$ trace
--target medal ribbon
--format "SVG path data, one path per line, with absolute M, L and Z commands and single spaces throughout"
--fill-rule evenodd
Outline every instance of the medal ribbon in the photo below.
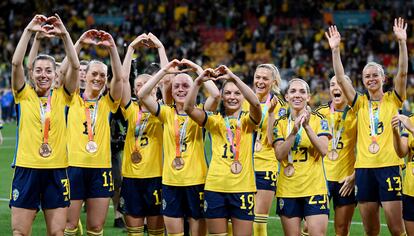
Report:
M 181 148 L 184 143 L 185 138 L 186 134 L 186 128 L 188 121 L 188 116 L 186 119 L 184 123 L 182 128 L 180 130 L 177 114 L 174 115 L 175 127 L 175 136 L 176 156 L 177 158 L 181 158 Z
M 295 151 L 296 151 L 298 147 L 300 142 L 301 142 L 303 127 L 301 126 L 298 132 L 295 137 L 295 141 L 293 147 L 289 150 L 288 157 L 288 164 L 293 164 L 293 161 L 292 150 Z M 289 114 L 288 125 L 287 130 L 288 128 L 287 133 L 288 133 L 287 136 L 289 136 L 291 132 L 292 128 L 291 123 L 292 119 L 291 114 Z
M 379 121 L 379 117 L 380 107 L 382 100 L 382 99 L 379 101 L 378 108 L 375 112 L 375 114 L 374 114 L 372 106 L 372 102 L 373 101 L 369 100 L 369 110 L 370 122 L 371 136 L 372 142 L 377 142 L 377 128 Z
M 333 136 L 332 143 L 332 149 L 330 150 L 336 150 L 338 144 L 342 134 L 344 130 L 344 123 L 348 110 L 349 112 L 349 108 L 350 107 L 346 106 L 342 114 L 341 119 L 338 125 L 338 132 L 336 132 L 335 125 L 335 121 L 334 117 L 335 111 L 333 105 L 333 103 L 331 103 L 330 108 L 330 120 L 332 136 Z
M 231 150 L 234 156 L 234 162 L 239 160 L 239 155 L 240 145 L 241 135 L 240 118 L 241 112 L 237 120 L 237 125 L 235 133 L 235 135 L 233 135 L 233 133 L 231 130 L 229 121 L 228 117 L 225 117 L 225 122 L 227 133 L 227 139 L 230 143 L 231 147 Z M 234 142 L 234 137 L 235 139 L 236 142 Z
M 40 109 L 41 121 L 43 125 L 44 123 L 44 129 L 43 127 L 44 132 L 43 143 L 48 144 L 48 138 L 50 126 L 51 107 L 51 97 L 53 92 L 51 89 L 47 99 L 46 109 L 45 110 L 41 101 L 40 102 Z
M 139 144 L 140 137 L 141 137 L 146 127 L 148 121 L 149 115 L 145 118 L 142 124 L 141 123 L 142 114 L 144 113 L 142 111 L 139 107 L 138 115 L 136 116 L 138 116 L 135 127 L 134 133 L 135 141 L 134 150 L 138 151 L 138 149 L 140 145 Z
M 83 94 L 83 100 L 85 108 L 85 113 L 87 124 L 88 139 L 89 141 L 93 141 L 94 140 L 94 136 L 93 131 L 96 123 L 98 108 L 98 102 L 100 98 L 100 96 L 96 99 L 94 107 L 94 111 L 91 118 L 91 113 L 89 108 L 86 103 L 87 98 L 86 100 L 85 94 Z

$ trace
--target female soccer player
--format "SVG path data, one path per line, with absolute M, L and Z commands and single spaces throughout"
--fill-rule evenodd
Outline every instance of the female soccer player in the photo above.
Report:
M 414 236 L 414 135 L 413 116 L 409 117 L 402 115 L 397 115 L 392 118 L 393 136 L 394 137 L 393 142 L 395 149 L 397 153 L 401 158 L 408 157 L 407 162 L 405 177 L 403 183 L 403 194 L 402 198 L 403 206 L 403 217 L 406 231 L 408 236 Z M 400 124 L 402 124 L 405 129 L 402 133 L 400 138 Z
M 348 236 L 356 203 L 354 187 L 355 185 L 355 179 L 354 166 L 355 162 L 356 128 L 356 115 L 352 109 L 348 106 L 348 102 L 337 82 L 335 76 L 330 79 L 330 91 L 331 101 L 327 104 L 323 105 L 316 109 L 317 112 L 325 116 L 328 120 L 329 126 L 332 136 L 328 148 L 328 153 L 324 160 L 325 171 L 328 182 L 329 197 L 333 200 L 335 215 L 334 221 L 336 235 L 343 236 Z M 347 81 L 350 78 L 346 77 Z
M 179 73 L 175 67 L 181 65 L 202 70 L 202 68 L 187 60 L 183 59 L 182 61 L 174 60 L 152 77 L 140 90 L 138 94 L 139 99 L 145 107 L 163 123 L 163 154 L 164 159 L 163 163 L 162 188 L 162 212 L 164 216 L 164 221 L 169 235 L 183 235 L 183 225 L 184 217 L 190 218 L 190 229 L 192 235 L 205 235 L 205 226 L 203 218 L 204 186 L 207 169 L 206 161 L 204 157 L 203 131 L 193 120 L 188 118 L 184 111 L 184 101 L 188 93 L 193 82 L 192 78 L 188 75 L 183 73 Z M 172 80 L 172 96 L 175 102 L 172 106 L 158 104 L 154 97 L 150 96 L 151 92 L 161 79 L 166 75 L 172 73 L 178 73 Z M 219 98 L 219 91 L 212 81 L 208 81 L 204 83 L 211 96 L 205 102 L 204 110 L 215 110 L 216 105 Z
M 379 206 L 383 207 L 388 227 L 392 235 L 402 236 L 405 232 L 402 218 L 401 185 L 401 171 L 400 167 L 403 163 L 403 159 L 399 158 L 392 144 L 392 130 L 391 121 L 393 116 L 398 113 L 406 96 L 406 86 L 408 63 L 406 40 L 407 36 L 406 31 L 407 26 L 400 17 L 394 21 L 394 31 L 399 47 L 399 61 L 398 72 L 394 80 L 394 90 L 385 93 L 382 88 L 385 78 L 383 67 L 375 62 L 369 62 L 364 68 L 362 72 L 363 83 L 368 92 L 367 94 L 358 94 L 348 80 L 344 79 L 344 69 L 341 62 L 339 48 L 341 37 L 335 26 L 331 26 L 326 34 L 332 51 L 333 65 L 337 82 L 341 87 L 351 106 L 357 114 L 357 158 L 355 166 L 356 190 L 356 197 L 359 203 L 359 207 L 366 235 L 378 235 L 380 231 Z
M 71 196 L 71 203 L 68 213 L 68 220 L 65 232 L 66 235 L 76 235 L 79 218 L 83 201 L 86 200 L 87 215 L 86 224 L 87 234 L 98 235 L 103 235 L 103 229 L 110 199 L 113 193 L 113 182 L 111 168 L 110 143 L 110 129 L 109 118 L 111 113 L 115 113 L 119 105 L 122 93 L 123 74 L 121 68 L 121 64 L 114 40 L 108 32 L 94 30 L 94 38 L 98 40 L 97 45 L 106 48 L 109 52 L 113 74 L 110 86 L 110 91 L 105 94 L 101 93 L 107 81 L 107 67 L 104 63 L 94 60 L 90 61 L 86 70 L 86 84 L 85 91 L 81 94 L 78 92 L 74 95 L 69 113 L 68 122 L 69 133 L 68 148 L 69 165 L 68 172 L 70 182 Z
M 125 77 L 123 87 L 125 88 L 122 97 L 121 104 L 121 108 L 124 118 L 128 123 L 128 127 L 123 154 L 122 171 L 123 181 L 122 179 L 121 196 L 123 203 L 121 209 L 125 216 L 128 235 L 133 236 L 144 235 L 144 220 L 147 220 L 148 231 L 149 235 L 164 235 L 164 225 L 161 213 L 162 165 L 162 124 L 156 116 L 152 115 L 144 105 L 139 101 L 136 103 L 131 101 L 131 92 L 128 77 Z M 150 46 L 149 43 L 154 43 L 155 47 L 158 48 L 162 67 L 168 62 L 163 44 L 151 33 L 149 35 L 143 34 L 137 37 L 129 46 L 123 64 L 123 71 L 127 74 L 131 73 L 130 72 L 133 51 L 141 46 Z M 133 92 L 138 98 L 138 93 L 142 87 L 152 76 L 143 73 L 135 78 Z M 154 88 L 151 93 L 152 98 L 156 100 L 156 88 Z
M 261 106 L 258 99 L 250 88 L 245 84 L 225 66 L 221 66 L 215 70 L 207 69 L 196 79 L 186 99 L 185 108 L 186 113 L 200 126 L 206 128 L 211 134 L 212 157 L 206 181 L 204 208 L 209 234 L 216 235 L 227 235 L 227 218 L 231 218 L 234 235 L 250 235 L 252 231 L 252 222 L 254 218 L 254 193 L 256 189 L 254 178 L 253 159 L 253 134 L 261 119 Z M 203 81 L 211 79 L 225 79 L 222 89 L 222 105 L 219 114 L 207 113 L 202 109 L 195 107 L 196 96 Z M 245 97 L 250 105 L 249 112 L 242 112 L 242 104 Z M 211 78 L 217 75 L 219 78 Z
M 327 120 L 322 116 L 316 113 L 311 113 L 307 105 L 310 99 L 310 92 L 308 84 L 301 79 L 296 78 L 289 81 L 289 85 L 285 97 L 289 105 L 289 110 L 287 114 L 281 117 L 274 122 L 274 108 L 276 105 L 276 101 L 272 99 L 272 105 L 268 111 L 269 115 L 268 126 L 268 137 L 271 137 L 276 156 L 281 163 L 280 174 L 278 178 L 276 195 L 277 197 L 277 213 L 281 218 L 283 229 L 286 235 L 300 235 L 300 225 L 302 218 L 305 218 L 308 226 L 309 235 L 326 235 L 328 220 L 329 208 L 326 183 L 323 168 L 322 157 L 326 155 L 328 150 L 328 139 L 330 136 Z
M 254 79 L 253 84 L 255 93 L 261 103 L 262 113 L 262 119 L 258 127 L 255 141 L 254 156 L 254 164 L 257 192 L 255 195 L 255 218 L 253 226 L 254 230 L 254 235 L 263 236 L 267 236 L 267 222 L 272 202 L 275 194 L 278 165 L 272 146 L 268 144 L 266 132 L 267 130 L 267 111 L 269 108 L 271 99 L 274 98 L 278 100 L 277 107 L 274 109 L 276 117 L 286 114 L 285 102 L 283 98 L 279 97 L 280 91 L 281 78 L 278 70 L 276 66 L 272 64 L 261 64 L 258 65 L 254 74 Z M 248 112 L 249 104 L 245 101 L 243 104 L 243 110 Z
M 67 210 L 69 203 L 69 184 L 66 169 L 68 165 L 66 149 L 66 111 L 72 98 L 72 94 L 76 88 L 76 83 L 79 66 L 79 62 L 69 34 L 58 16 L 46 17 L 42 15 L 36 15 L 27 26 L 23 32 L 12 59 L 12 88 L 18 111 L 18 135 L 15 158 L 12 165 L 15 169 L 11 190 L 11 196 L 10 203 L 12 219 L 12 230 L 14 235 L 30 235 L 33 221 L 40 206 L 44 212 L 47 228 L 47 234 L 52 235 L 62 235 L 65 227 Z M 52 90 L 52 83 L 57 77 L 55 61 L 53 57 L 46 55 L 40 55 L 35 58 L 30 73 L 34 83 L 34 88 L 25 83 L 25 75 L 23 65 L 24 55 L 33 32 L 42 32 L 61 37 L 69 63 L 69 70 L 63 87 Z

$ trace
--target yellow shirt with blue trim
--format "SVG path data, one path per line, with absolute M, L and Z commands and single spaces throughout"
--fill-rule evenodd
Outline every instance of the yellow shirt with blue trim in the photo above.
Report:
M 119 101 L 115 101 L 111 98 L 110 93 L 99 97 L 98 100 L 88 100 L 84 101 L 81 95 L 77 92 L 72 100 L 71 107 L 69 111 L 68 124 L 69 133 L 68 140 L 68 150 L 69 166 L 91 168 L 111 168 L 110 126 L 110 118 L 111 114 L 116 112 L 119 106 Z M 93 138 L 98 146 L 96 153 L 90 153 L 86 150 L 86 146 L 89 140 L 88 136 L 87 119 L 86 120 L 85 106 L 89 108 L 91 116 L 90 120 L 92 123 L 94 119 L 93 115 L 96 111 L 95 123 L 93 129 Z
M 268 114 L 267 110 L 268 108 L 266 103 L 261 103 L 261 107 L 263 112 L 262 115 L 262 119 L 256 130 L 256 138 L 255 142 L 259 141 L 261 145 L 261 150 L 254 150 L 254 167 L 255 171 L 278 171 L 278 162 L 275 156 L 275 154 L 272 146 L 268 144 L 267 131 Z M 288 109 L 287 105 L 283 99 L 277 96 L 278 102 L 274 111 L 275 117 L 276 119 L 286 114 Z M 249 112 L 249 103 L 245 100 L 243 104 L 243 111 Z
M 239 155 L 239 161 L 242 166 L 242 171 L 238 174 L 233 174 L 230 167 L 234 160 L 234 156 L 231 149 L 231 144 L 227 137 L 227 132 L 225 120 L 221 114 L 206 113 L 206 120 L 204 126 L 210 133 L 211 137 L 212 157 L 208 172 L 205 186 L 205 190 L 211 191 L 228 193 L 249 192 L 255 192 L 256 190 L 254 169 L 253 166 L 253 141 L 254 132 L 257 126 L 250 117 L 248 112 L 242 111 L 240 115 L 240 129 L 241 133 Z M 229 117 L 229 122 L 233 137 L 234 142 L 236 142 L 235 135 L 238 121 L 238 117 Z
M 140 109 L 139 105 L 135 102 L 130 101 L 125 108 L 121 106 L 121 110 L 124 117 L 128 124 L 123 154 L 122 169 L 122 176 L 129 178 L 147 178 L 162 177 L 162 156 L 163 134 L 163 129 L 162 124 L 157 117 L 148 112 L 142 112 L 140 123 L 143 127 L 142 134 L 139 138 L 139 145 L 138 149 L 143 159 L 138 163 L 133 163 L 130 156 L 135 149 L 135 131 L 138 115 Z
M 368 149 L 369 146 L 372 142 L 370 126 L 369 103 L 369 99 L 366 94 L 362 95 L 357 93 L 353 102 L 352 107 L 355 111 L 357 115 L 357 156 L 355 168 L 376 168 L 394 166 L 398 166 L 404 164 L 404 160 L 397 155 L 394 148 L 392 140 L 393 140 L 392 128 L 391 123 L 392 117 L 398 114 L 398 110 L 402 107 L 402 101 L 398 94 L 394 91 L 390 91 L 385 93 L 381 101 L 372 101 L 373 114 L 379 109 L 379 115 L 378 124 L 376 128 L 377 136 L 377 142 L 380 148 L 378 153 L 374 154 L 370 153 Z
M 338 159 L 334 161 L 330 160 L 326 155 L 324 159 L 324 163 L 326 174 L 327 180 L 332 181 L 341 181 L 346 177 L 351 175 L 354 171 L 354 167 L 356 159 L 356 137 L 357 133 L 356 126 L 356 115 L 353 109 L 347 108 L 348 110 L 346 114 L 345 120 L 342 120 L 343 115 L 344 111 L 334 111 L 333 118 L 335 126 L 335 132 L 331 131 L 332 135 L 337 134 L 341 121 L 344 129 L 340 137 L 340 139 L 337 145 L 336 150 L 339 155 Z M 318 108 L 315 111 L 321 114 L 327 118 L 330 128 L 332 128 L 331 119 L 330 103 L 322 105 Z M 332 151 L 332 140 L 337 137 L 333 137 L 329 142 L 328 151 Z
M 202 128 L 185 114 L 177 114 L 174 106 L 162 105 L 158 105 L 158 110 L 156 115 L 163 124 L 163 167 L 162 182 L 164 185 L 175 186 L 190 186 L 204 184 L 207 172 L 207 164 L 204 153 L 203 132 Z M 183 169 L 177 170 L 172 166 L 173 161 L 176 157 L 175 122 L 175 117 L 177 118 L 179 126 L 179 130 L 182 130 L 185 123 L 186 123 L 184 140 L 181 146 L 181 157 L 184 161 Z
M 26 83 L 20 91 L 13 91 L 13 93 L 17 107 L 18 126 L 15 157 L 12 165 L 22 167 L 39 169 L 58 168 L 66 168 L 68 165 L 68 161 L 66 148 L 67 138 L 67 109 L 70 104 L 72 97 L 63 87 L 52 90 L 51 101 L 50 124 L 48 142 L 52 150 L 51 155 L 46 158 L 39 155 L 39 148 L 43 142 L 44 134 L 43 130 L 44 126 L 41 121 L 41 104 L 45 109 L 47 101 L 47 97 L 38 97 L 35 89 Z
M 293 166 L 295 170 L 293 176 L 287 177 L 284 173 L 284 169 L 288 164 L 287 160 L 281 161 L 281 166 L 280 173 L 278 178 L 276 196 L 288 198 L 305 197 L 309 196 L 327 194 L 326 178 L 324 174 L 323 159 L 320 154 L 312 144 L 305 130 L 302 128 L 301 139 L 296 150 L 294 150 L 292 145 L 291 151 L 293 159 Z M 317 136 L 326 136 L 331 137 L 327 120 L 316 113 L 312 113 L 310 117 L 309 124 L 310 126 Z M 273 138 L 274 142 L 280 141 L 284 141 L 288 134 L 287 132 L 289 115 L 288 114 L 276 120 L 273 129 Z M 293 120 L 291 126 L 293 129 Z
M 414 197 L 414 139 L 413 135 L 406 130 L 404 130 L 402 135 L 403 135 L 408 138 L 408 145 L 409 151 L 407 155 L 407 160 L 405 174 L 403 182 L 403 194 L 409 196 Z M 414 121 L 414 116 L 411 116 L 410 119 L 413 124 Z

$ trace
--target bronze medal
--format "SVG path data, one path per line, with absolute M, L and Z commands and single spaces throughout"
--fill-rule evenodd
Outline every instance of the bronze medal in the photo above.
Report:
M 370 153 L 374 154 L 378 153 L 378 152 L 380 148 L 377 142 L 373 142 L 369 145 L 368 149 Z
M 233 162 L 230 167 L 231 167 L 231 171 L 233 174 L 237 174 L 241 173 L 242 169 L 242 164 L 238 161 L 233 161 Z
M 42 143 L 39 149 L 39 153 L 42 157 L 46 158 L 50 156 L 52 151 L 52 150 L 49 144 L 47 143 Z
M 135 151 L 131 153 L 131 159 L 132 163 L 137 164 L 141 162 L 142 158 L 142 156 L 138 150 L 135 150 Z
M 177 170 L 181 170 L 184 166 L 184 161 L 182 157 L 178 157 L 174 158 L 174 159 L 172 163 L 173 168 Z
M 289 177 L 293 176 L 293 175 L 295 171 L 295 170 L 292 164 L 289 164 L 288 166 L 284 168 L 284 172 L 285 176 Z
M 91 140 L 92 141 L 88 141 L 87 145 L 86 143 L 86 148 L 87 152 L 92 153 L 98 152 L 97 151 L 98 145 L 95 143 L 97 142 L 95 142 Z
M 328 159 L 332 161 L 334 161 L 338 159 L 339 155 L 336 149 L 332 149 L 332 150 L 328 152 Z

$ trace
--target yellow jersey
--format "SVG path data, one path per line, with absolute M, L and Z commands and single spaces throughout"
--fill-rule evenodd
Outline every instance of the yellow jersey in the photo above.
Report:
M 44 158 L 39 153 L 39 149 L 44 140 L 44 127 L 41 113 L 45 108 L 47 103 L 48 97 L 39 97 L 33 87 L 26 83 L 21 90 L 17 91 L 13 90 L 14 99 L 17 106 L 17 133 L 16 150 L 12 166 L 40 169 L 59 168 L 67 168 L 68 162 L 66 149 L 67 135 L 67 111 L 71 101 L 72 97 L 63 87 L 51 91 L 50 108 L 50 126 L 48 136 L 48 143 L 52 149 L 50 157 Z M 48 116 L 47 113 L 44 117 Z
M 69 166 L 92 168 L 111 168 L 110 128 L 110 118 L 111 114 L 116 112 L 119 106 L 119 101 L 114 101 L 111 97 L 109 92 L 95 100 L 84 100 L 80 94 L 76 92 L 71 104 L 71 107 L 69 112 L 68 123 L 69 134 L 68 139 L 68 152 Z M 88 133 L 88 125 L 87 123 L 85 107 L 88 107 L 90 111 L 90 121 L 92 125 L 93 137 L 94 143 L 95 141 L 98 146 L 96 153 L 91 153 L 86 150 L 86 146 L 89 140 Z
M 394 148 L 392 140 L 393 140 L 392 128 L 391 123 L 392 117 L 398 114 L 398 110 L 402 107 L 402 100 L 394 90 L 385 93 L 381 101 L 370 101 L 366 94 L 356 94 L 352 106 L 357 115 L 357 156 L 355 168 L 376 168 L 392 166 L 398 166 L 404 164 L 404 160 L 397 155 Z M 374 154 L 370 153 L 368 149 L 369 146 L 372 142 L 370 123 L 371 118 L 369 106 L 372 106 L 372 116 L 377 124 L 375 129 L 377 134 L 377 142 L 380 148 L 378 153 Z M 375 117 L 379 117 L 376 120 Z
M 204 153 L 203 132 L 202 128 L 185 114 L 177 114 L 176 110 L 172 104 L 172 106 L 164 105 L 158 105 L 158 110 L 156 115 L 163 124 L 163 165 L 162 182 L 164 185 L 175 186 L 190 186 L 204 184 L 207 171 L 207 165 Z M 184 162 L 183 168 L 179 170 L 175 169 L 172 164 L 176 157 L 176 121 L 178 124 L 178 132 L 182 138 L 177 137 L 183 142 L 179 146 L 181 158 Z
M 330 101 L 328 104 L 322 105 L 318 108 L 315 111 L 327 118 L 332 136 L 332 138 L 329 142 L 328 151 L 332 151 L 333 140 L 338 138 L 339 131 L 343 129 L 340 133 L 339 141 L 337 141 L 336 150 L 339 155 L 338 159 L 333 161 L 326 156 L 325 155 L 324 162 L 327 180 L 332 181 L 340 181 L 354 172 L 354 167 L 356 159 L 355 151 L 356 143 L 356 137 L 357 133 L 356 126 L 356 115 L 353 109 L 348 107 L 343 111 L 336 111 L 332 114 L 330 109 L 331 103 Z
M 408 136 L 408 145 L 409 151 L 407 155 L 407 161 L 404 179 L 403 182 L 403 194 L 409 196 L 414 197 L 414 138 L 412 134 L 407 132 L 408 131 L 404 131 L 406 136 Z M 414 122 L 414 116 L 410 117 L 411 122 Z
M 163 129 L 162 124 L 159 119 L 148 112 L 140 111 L 139 105 L 131 100 L 125 107 L 121 107 L 122 113 L 128 125 L 124 147 L 122 165 L 122 176 L 129 178 L 147 178 L 162 177 L 162 161 Z M 134 152 L 136 143 L 135 139 L 135 135 L 137 135 L 139 144 L 138 150 L 142 157 L 141 161 L 138 163 L 134 163 L 131 158 L 132 151 Z M 137 121 L 140 113 L 141 118 L 137 129 Z
M 304 129 L 297 134 L 301 136 L 296 149 L 290 148 L 293 159 L 294 175 L 288 178 L 284 173 L 284 169 L 288 164 L 287 160 L 281 162 L 281 166 L 280 173 L 278 178 L 276 196 L 279 197 L 291 198 L 296 197 L 305 197 L 309 196 L 327 194 L 328 190 L 327 191 L 326 179 L 324 174 L 323 159 L 319 152 L 314 148 Z M 327 120 L 322 116 L 313 112 L 308 123 L 317 136 L 331 136 L 329 129 Z M 277 120 L 275 122 L 273 130 L 273 138 L 274 142 L 280 141 L 284 141 L 288 135 L 289 119 L 289 114 L 281 117 Z M 291 126 L 293 128 L 293 120 Z
M 240 136 L 239 163 L 240 162 L 242 166 L 242 171 L 238 174 L 233 174 L 230 167 L 234 160 L 234 156 L 228 136 L 225 118 L 220 114 L 207 113 L 206 121 L 204 126 L 210 133 L 211 137 L 212 157 L 208 172 L 205 186 L 205 190 L 211 191 L 228 193 L 249 192 L 255 192 L 256 190 L 255 177 L 253 165 L 253 140 L 254 132 L 257 126 L 250 117 L 248 112 L 241 111 L 240 116 L 238 117 L 228 117 L 228 122 L 232 133 L 233 141 L 236 145 L 236 130 L 239 122 Z
M 256 130 L 256 134 L 254 146 L 254 167 L 255 171 L 278 171 L 278 163 L 272 146 L 268 144 L 267 133 L 268 112 L 267 112 L 269 105 L 265 102 L 261 103 L 262 113 L 262 119 Z M 276 119 L 286 114 L 288 109 L 286 103 L 282 98 L 277 96 L 278 103 L 274 111 L 275 117 Z M 249 103 L 245 100 L 243 104 L 243 111 L 249 111 Z M 271 95 L 270 99 L 277 95 Z

